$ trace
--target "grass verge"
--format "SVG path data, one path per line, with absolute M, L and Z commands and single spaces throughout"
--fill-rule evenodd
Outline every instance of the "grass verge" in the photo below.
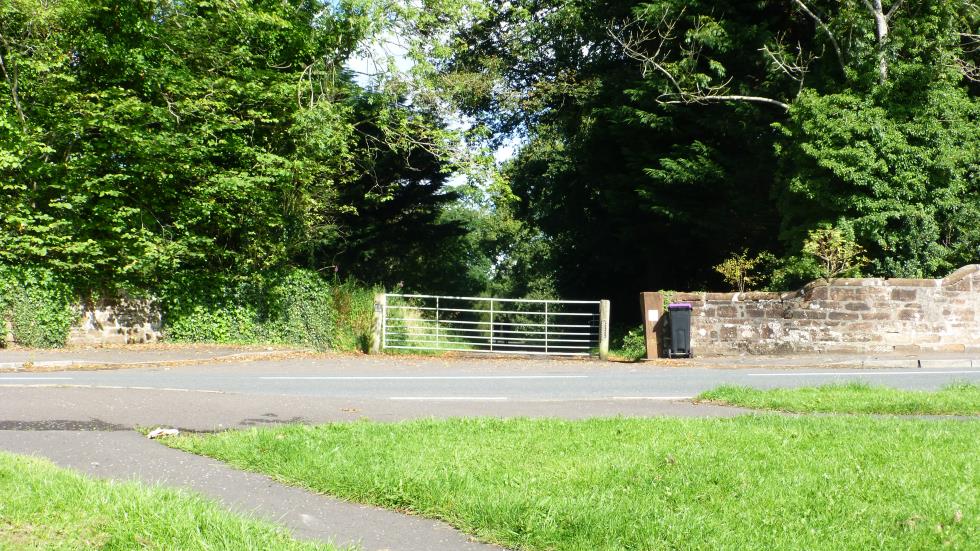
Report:
M 115 483 L 95 480 L 58 468 L 46 461 L 0 452 L 0 549 L 157 549 L 206 550 L 223 549 L 334 550 L 331 546 L 300 542 L 292 539 L 285 531 L 272 525 L 239 517 L 224 511 L 216 504 L 199 497 L 168 489 L 150 488 L 133 483 Z
M 886 387 L 873 386 L 863 383 L 851 383 L 787 389 L 769 389 L 763 390 L 740 386 L 723 386 L 701 394 L 695 399 L 698 401 L 760 409 L 805 413 L 811 412 L 928 415 L 980 415 L 980 385 L 965 383 L 952 384 L 937 391 L 902 390 Z
M 462 419 L 381 424 L 364 422 L 315 426 L 298 425 L 168 439 L 167 444 L 230 462 L 241 468 L 266 473 L 286 482 L 349 499 L 443 519 L 483 539 L 526 550 L 696 549 L 901 549 L 968 548 L 980 538 L 980 473 L 975 460 L 980 444 L 980 423 L 972 421 L 931 421 L 861 417 L 792 418 L 764 414 L 730 419 L 596 419 L 587 421 Z

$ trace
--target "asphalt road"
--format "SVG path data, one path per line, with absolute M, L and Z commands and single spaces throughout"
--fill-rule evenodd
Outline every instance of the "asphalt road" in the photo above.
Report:
M 785 369 L 678 367 L 573 361 L 463 360 L 339 357 L 140 368 L 87 371 L 73 370 L 65 371 L 0 373 L 0 384 L 4 388 L 23 386 L 53 386 L 114 387 L 148 389 L 174 389 L 245 394 L 424 401 L 451 400 L 586 400 L 686 398 L 726 383 L 764 388 L 799 386 L 851 381 L 861 381 L 907 389 L 935 389 L 954 381 L 980 381 L 980 367 L 858 369 L 809 367 Z
M 128 429 L 135 425 L 168 425 L 191 430 L 217 430 L 291 421 L 310 422 L 342 421 L 363 418 L 387 421 L 430 416 L 441 417 L 481 415 L 578 418 L 600 416 L 725 416 L 740 413 L 738 409 L 695 405 L 685 401 L 703 391 L 728 383 L 762 388 L 799 386 L 854 381 L 912 389 L 935 389 L 955 381 L 980 382 L 980 368 L 963 367 L 858 369 L 798 367 L 784 369 L 683 367 L 554 360 L 430 359 L 424 358 L 339 356 L 268 361 L 226 362 L 168 367 L 148 367 L 91 371 L 17 372 L 0 373 L 0 430 L 97 430 Z

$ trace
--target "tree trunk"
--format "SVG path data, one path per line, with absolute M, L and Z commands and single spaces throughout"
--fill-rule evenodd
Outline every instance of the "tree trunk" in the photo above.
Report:
M 868 5 L 875 19 L 876 25 L 876 33 L 878 44 L 878 59 L 879 81 L 883 83 L 887 80 L 888 72 L 888 65 L 886 57 L 885 42 L 889 31 L 888 22 L 888 17 L 883 8 L 881 0 L 871 0 Z

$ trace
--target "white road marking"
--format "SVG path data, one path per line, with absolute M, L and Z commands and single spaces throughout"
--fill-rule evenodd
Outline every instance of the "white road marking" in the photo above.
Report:
M 0 381 L 35 381 L 58 380 L 72 380 L 72 377 L 4 377 L 0 376 Z
M 449 396 L 445 397 L 390 397 L 389 400 L 402 401 L 505 401 L 509 399 L 506 397 L 476 397 Z
M 661 401 L 668 401 L 689 400 L 694 398 L 694 396 L 613 396 L 611 400 L 638 400 Z
M 980 374 L 980 370 L 935 371 L 933 370 L 921 370 L 910 371 L 891 371 L 887 372 L 883 371 L 847 372 L 817 372 L 795 373 L 751 373 L 746 375 L 752 377 L 783 377 L 806 376 L 824 376 L 828 375 L 841 376 L 871 376 L 894 375 L 928 375 L 951 374 Z
M 339 380 L 343 381 L 350 380 L 518 380 L 541 379 L 583 379 L 589 377 L 585 375 L 502 375 L 498 376 L 269 376 L 257 377 L 262 380 Z
M 127 386 L 95 385 L 65 384 L 52 383 L 50 384 L 4 384 L 0 383 L 0 388 L 60 388 L 83 389 L 99 389 L 122 390 L 144 390 L 197 393 L 225 394 L 225 391 L 217 390 L 175 388 L 165 387 Z M 0 381 L 4 381 L 1 377 Z

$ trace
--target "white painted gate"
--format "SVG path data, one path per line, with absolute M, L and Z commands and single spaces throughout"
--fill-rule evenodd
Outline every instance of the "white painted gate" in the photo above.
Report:
M 511 299 L 480 297 L 462 297 L 408 294 L 384 294 L 376 298 L 375 350 L 447 351 L 500 354 L 580 356 L 598 355 L 604 359 L 608 349 L 609 301 L 586 301 Z

